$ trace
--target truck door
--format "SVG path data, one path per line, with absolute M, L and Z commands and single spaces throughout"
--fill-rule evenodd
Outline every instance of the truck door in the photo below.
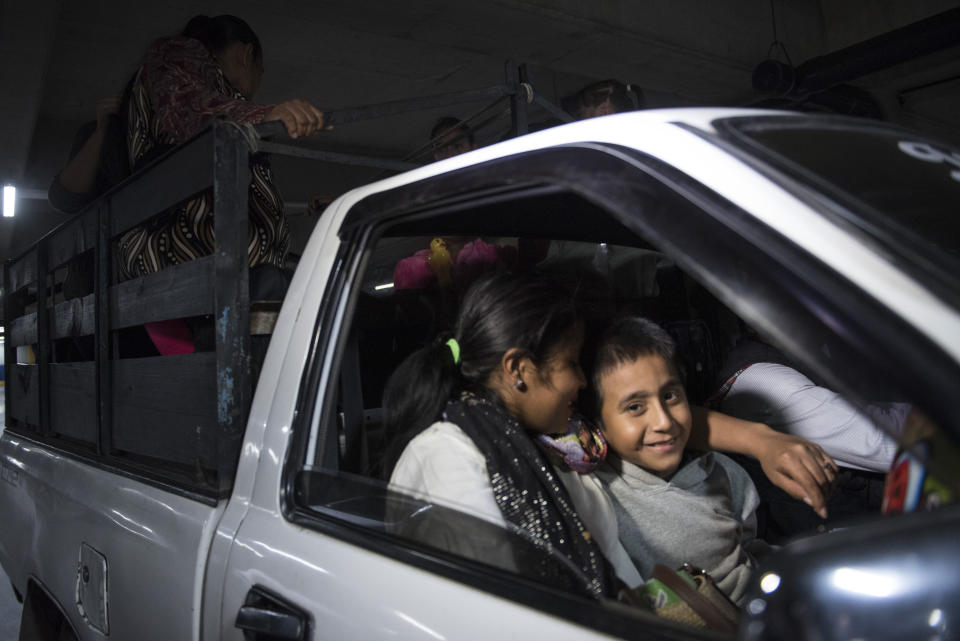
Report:
M 539 555 L 548 563 L 563 564 L 519 536 L 464 510 L 452 509 L 390 490 L 382 477 L 385 442 L 379 399 L 384 381 L 399 361 L 447 321 L 456 301 L 440 292 L 396 291 L 391 285 L 395 263 L 429 246 L 439 222 L 385 232 L 377 219 L 350 228 L 344 225 L 344 210 L 335 203 L 318 224 L 279 318 L 255 398 L 235 486 L 235 495 L 222 523 L 236 522 L 236 531 L 217 538 L 212 556 L 227 558 L 221 594 L 207 593 L 209 602 L 223 602 L 218 623 L 205 626 L 205 636 L 222 638 L 363 639 L 393 637 L 422 639 L 528 637 L 596 639 L 627 634 L 646 613 L 628 610 L 597 629 L 595 622 L 608 619 L 606 605 L 575 591 L 564 591 L 517 572 L 516 559 Z M 230 516 L 238 498 L 249 502 L 241 519 Z M 504 209 L 502 223 L 532 201 Z M 462 220 L 476 222 L 490 212 L 473 212 Z M 597 214 L 596 208 L 585 206 L 582 216 Z M 506 227 L 491 236 L 510 236 Z M 437 546 L 437 538 L 455 544 Z M 559 197 L 543 206 L 565 202 Z M 255 466 L 255 478 L 246 473 Z

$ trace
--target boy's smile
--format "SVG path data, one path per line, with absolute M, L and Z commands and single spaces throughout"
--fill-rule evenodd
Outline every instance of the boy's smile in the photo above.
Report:
M 692 418 L 683 386 L 675 372 L 660 355 L 644 355 L 629 363 L 623 363 L 601 378 L 603 404 L 601 410 L 602 428 L 609 445 L 621 458 L 663 478 L 669 477 L 678 469 L 690 433 Z

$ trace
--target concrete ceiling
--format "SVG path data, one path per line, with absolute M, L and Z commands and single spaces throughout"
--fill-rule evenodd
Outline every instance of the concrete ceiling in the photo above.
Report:
M 22 187 L 43 191 L 64 162 L 77 126 L 93 118 L 97 99 L 121 89 L 153 38 L 178 32 L 193 14 L 233 13 L 246 19 L 263 40 L 266 72 L 257 101 L 270 102 L 302 96 L 327 110 L 502 84 L 506 59 L 527 63 L 537 90 L 553 101 L 593 80 L 613 77 L 643 86 L 650 107 L 697 104 L 744 105 L 765 98 L 751 88 L 752 70 L 769 55 L 773 32 L 770 9 L 775 10 L 777 35 L 795 65 L 957 7 L 946 0 L 813 2 L 797 0 L 485 0 L 374 0 L 194 2 L 171 0 L 146 2 L 47 0 L 0 0 L 0 142 L 0 180 L 14 180 Z M 849 81 L 868 91 L 882 108 L 886 119 L 960 139 L 960 42 L 956 46 Z M 341 126 L 307 143 L 323 149 L 404 159 L 425 143 L 433 120 L 444 114 L 467 117 L 486 105 L 482 101 Z M 374 177 L 379 172 L 326 166 L 287 172 L 287 200 L 302 200 L 316 191 L 338 192 Z M 23 209 L 34 221 L 0 222 L 0 257 L 10 257 L 59 220 L 40 199 Z M 503 136 L 508 121 L 505 114 L 477 136 L 482 144 Z

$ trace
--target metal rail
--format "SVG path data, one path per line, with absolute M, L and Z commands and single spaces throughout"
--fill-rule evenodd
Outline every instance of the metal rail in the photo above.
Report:
M 571 115 L 538 92 L 530 81 L 529 72 L 526 65 L 507 60 L 505 64 L 503 84 L 476 89 L 438 94 L 357 107 L 351 107 L 326 111 L 324 115 L 326 124 L 339 125 L 472 102 L 486 99 L 491 102 L 476 113 L 483 113 L 505 99 L 509 101 L 509 108 L 511 120 L 510 135 L 514 136 L 526 134 L 529 129 L 529 106 L 535 104 L 543 109 L 552 117 L 564 123 L 575 120 Z M 313 149 L 281 143 L 265 141 L 259 143 L 259 150 L 340 164 L 374 167 L 394 171 L 404 171 L 414 168 L 419 165 L 403 160 L 396 160 L 372 156 L 349 154 Z M 288 140 L 286 130 L 280 121 L 258 124 L 255 128 L 260 138 L 277 138 Z M 405 158 L 409 158 L 428 148 L 433 141 L 429 141 Z

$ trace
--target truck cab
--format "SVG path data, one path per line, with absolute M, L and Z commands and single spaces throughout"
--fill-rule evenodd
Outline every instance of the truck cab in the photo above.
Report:
M 381 397 L 386 379 L 403 358 L 447 330 L 465 289 L 486 271 L 537 269 L 569 282 L 597 323 L 623 312 L 652 317 L 676 338 L 687 369 L 691 401 L 704 404 L 716 387 L 720 361 L 748 323 L 832 388 L 855 401 L 896 400 L 914 404 L 927 420 L 899 435 L 912 482 L 898 517 L 870 515 L 786 545 L 757 576 L 736 636 L 746 639 L 845 639 L 947 633 L 960 613 L 960 559 L 951 540 L 959 525 L 958 422 L 950 398 L 960 383 L 960 316 L 956 272 L 958 230 L 948 211 L 960 188 L 951 170 L 960 153 L 913 132 L 844 118 L 746 110 L 684 109 L 616 115 L 548 129 L 387 178 L 339 196 L 320 217 L 267 338 L 251 335 L 246 253 L 246 164 L 256 139 L 220 122 L 107 195 L 6 267 L 6 428 L 0 440 L 0 510 L 14 526 L 0 530 L 0 562 L 25 600 L 24 623 L 45 637 L 223 639 L 411 638 L 716 638 L 716 633 L 677 623 L 613 600 L 598 600 L 519 574 L 510 560 L 529 556 L 557 564 L 554 552 L 459 508 L 419 499 L 385 482 L 383 460 L 393 436 L 384 430 Z M 111 266 L 111 244 L 123 231 L 210 187 L 215 197 L 217 253 L 143 278 L 118 283 Z M 176 356 L 124 357 L 119 331 L 149 322 L 188 317 L 208 318 L 215 330 L 215 349 Z M 428 251 L 437 237 L 459 247 L 478 240 L 494 249 L 490 258 L 457 267 L 449 283 L 398 279 L 397 264 Z M 84 254 L 94 257 L 94 292 L 62 301 L 55 272 Z M 60 360 L 56 341 L 92 336 L 92 359 Z M 32 348 L 35 363 L 17 357 L 17 346 Z M 260 363 L 255 345 L 268 339 L 269 347 Z

